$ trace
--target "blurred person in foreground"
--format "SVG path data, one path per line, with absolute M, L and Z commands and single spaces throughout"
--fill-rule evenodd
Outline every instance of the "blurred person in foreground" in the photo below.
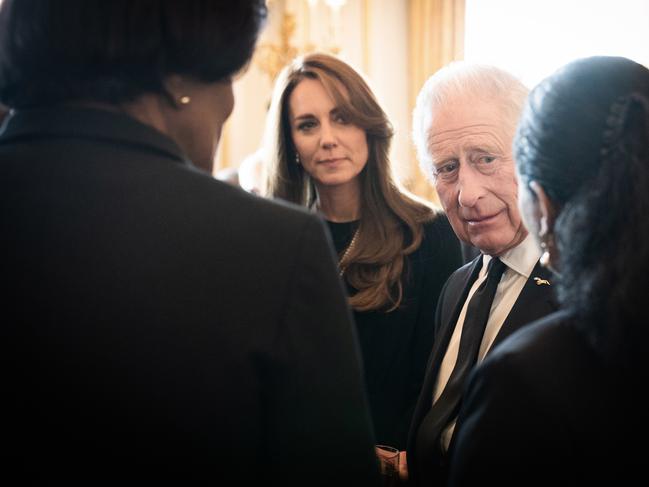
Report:
M 454 230 L 460 239 L 479 249 L 481 254 L 453 274 L 446 283 L 439 298 L 435 324 L 435 342 L 428 365 L 428 370 L 411 426 L 407 451 L 408 467 L 411 483 L 418 486 L 444 485 L 448 472 L 448 451 L 453 441 L 464 389 L 469 373 L 499 342 L 524 325 L 555 310 L 550 273 L 539 265 L 540 252 L 523 224 L 517 205 L 518 189 L 511 146 L 518 120 L 528 91 L 522 83 L 509 73 L 493 66 L 458 62 L 441 69 L 430 78 L 419 93 L 413 119 L 413 133 L 423 171 L 430 176 Z
M 268 116 L 265 151 L 268 179 L 267 195 L 302 205 L 323 216 L 331 232 L 339 259 L 339 272 L 347 287 L 360 341 L 367 388 L 377 442 L 405 450 L 408 428 L 423 379 L 432 344 L 434 311 L 442 285 L 451 272 L 461 265 L 460 247 L 445 215 L 401 188 L 393 176 L 388 152 L 393 133 L 387 117 L 363 77 L 348 64 L 331 55 L 315 53 L 294 60 L 278 77 Z
M 242 486 L 270 479 L 283 485 L 331 485 L 342 478 L 355 485 L 370 485 L 378 476 L 354 330 L 323 222 L 306 211 L 253 197 L 210 176 L 221 128 L 233 108 L 232 77 L 248 64 L 267 9 L 261 0 L 226 2 L 210 0 L 3 0 L 0 9 L 0 101 L 13 109 L 0 138 L 3 277 L 9 288 L 3 296 L 2 346 L 6 426 L 3 430 L 7 468 L 25 483 L 43 480 L 89 485 L 133 481 L 219 484 L 232 474 Z
M 649 337 L 649 314 L 646 303 L 646 280 L 649 273 L 649 231 L 644 223 L 649 215 L 649 70 L 629 59 L 617 57 L 592 57 L 573 61 L 540 83 L 530 94 L 514 143 L 520 194 L 519 204 L 528 229 L 544 252 L 543 263 L 555 271 L 561 310 L 512 335 L 495 350 L 472 375 L 464 404 L 463 420 L 452 456 L 451 485 L 495 484 L 502 485 L 632 485 L 646 473 L 647 416 L 643 390 L 649 375 L 646 347 Z

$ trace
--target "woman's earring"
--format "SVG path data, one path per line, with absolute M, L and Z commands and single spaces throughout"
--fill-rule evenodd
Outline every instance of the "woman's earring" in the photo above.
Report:
M 553 270 L 551 266 L 550 248 L 554 246 L 554 238 L 552 234 L 547 234 L 545 239 L 540 241 L 540 246 L 543 251 L 539 261 L 540 265 L 549 270 Z
M 549 268 L 550 262 L 550 255 L 548 250 L 547 249 L 547 245 L 545 242 L 541 242 L 541 247 L 543 251 L 539 261 L 540 265 L 545 268 Z
M 190 96 L 184 95 L 185 96 L 181 96 L 179 99 L 180 104 L 184 105 L 188 105 L 191 101 L 191 100 Z
M 295 156 L 295 163 L 298 165 L 302 164 L 301 163 L 300 158 L 298 153 L 296 153 Z

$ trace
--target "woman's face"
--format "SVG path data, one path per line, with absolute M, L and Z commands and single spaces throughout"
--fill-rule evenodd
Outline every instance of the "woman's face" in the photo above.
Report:
M 321 82 L 317 80 L 306 78 L 299 82 L 291 94 L 288 102 L 290 126 L 292 139 L 299 155 L 300 163 L 313 180 L 319 190 L 345 185 L 358 183 L 358 177 L 368 161 L 368 147 L 366 134 L 363 129 L 347 121 L 342 115 L 334 100 L 329 96 Z
M 527 179 L 517 175 L 520 190 L 518 194 L 518 204 L 524 223 L 528 230 L 533 236 L 538 247 L 548 254 L 549 260 L 545 263 L 541 263 L 556 273 L 559 269 L 559 253 L 554 236 L 554 225 L 558 214 L 555 206 L 550 200 L 542 187 L 535 181 L 528 182 Z

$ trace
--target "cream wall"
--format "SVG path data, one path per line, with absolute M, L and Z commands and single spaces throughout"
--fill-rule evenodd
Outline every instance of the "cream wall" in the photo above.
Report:
M 333 25 L 337 44 L 341 48 L 339 56 L 364 73 L 394 125 L 395 133 L 392 150 L 392 158 L 397 163 L 397 174 L 404 178 L 410 176 L 407 162 L 410 155 L 410 109 L 408 100 L 407 73 L 407 2 L 402 0 L 348 0 L 342 8 L 338 19 L 332 18 L 321 0 L 318 11 L 311 13 L 306 0 L 276 0 L 269 5 L 274 9 L 260 43 L 271 41 L 280 43 L 279 28 L 282 18 L 277 13 L 283 6 L 296 15 L 296 26 L 292 43 L 301 49 L 310 41 L 328 45 L 332 34 L 328 26 Z M 257 63 L 253 62 L 247 72 L 234 84 L 235 98 L 235 108 L 225 128 L 215 170 L 230 166 L 238 166 L 245 157 L 255 152 L 261 143 L 266 109 L 271 96 L 272 84 L 268 75 L 261 71 Z M 310 39 L 306 32 L 308 26 L 311 33 Z
M 466 0 L 466 25 L 465 56 L 467 60 L 497 65 L 511 72 L 530 88 L 561 66 L 577 58 L 595 55 L 624 56 L 649 67 L 649 0 L 489 0 Z
M 407 2 L 399 0 L 367 1 L 371 5 L 381 4 L 381 9 L 375 8 L 369 10 L 369 27 L 368 40 L 373 49 L 369 49 L 367 72 L 377 95 L 395 129 L 391 157 L 397 175 L 403 180 L 410 177 L 410 166 L 407 162 L 410 155 L 410 119 L 412 107 L 409 107 L 408 80 L 408 61 Z

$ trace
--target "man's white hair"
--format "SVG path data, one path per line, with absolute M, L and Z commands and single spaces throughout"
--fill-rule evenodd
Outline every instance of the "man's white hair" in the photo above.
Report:
M 432 162 L 429 145 L 431 135 L 429 131 L 434 111 L 439 107 L 461 100 L 483 100 L 487 103 L 498 103 L 502 108 L 502 122 L 513 136 L 529 90 L 519 79 L 501 68 L 489 65 L 455 61 L 440 69 L 426 81 L 419 93 L 413 113 L 412 136 L 416 148 L 420 166 L 425 175 L 432 179 Z

